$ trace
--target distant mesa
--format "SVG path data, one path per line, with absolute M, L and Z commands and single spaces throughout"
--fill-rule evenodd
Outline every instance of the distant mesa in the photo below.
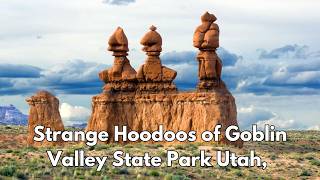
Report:
M 8 106 L 0 106 L 0 124 L 3 125 L 17 125 L 26 126 L 28 123 L 28 115 L 23 114 L 22 112 L 13 105 L 12 104 Z

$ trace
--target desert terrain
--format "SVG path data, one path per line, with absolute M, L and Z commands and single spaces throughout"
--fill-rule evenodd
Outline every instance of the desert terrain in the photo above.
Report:
M 177 144 L 168 146 L 160 144 L 145 144 L 141 143 L 131 144 L 99 144 L 93 147 L 89 147 L 83 144 L 68 144 L 62 147 L 42 148 L 28 147 L 26 142 L 27 132 L 27 128 L 23 126 L 6 126 L 2 125 L 0 128 L 0 179 L 105 179 L 164 179 L 168 180 L 201 179 L 319 179 L 320 175 L 320 131 L 288 131 L 288 142 L 250 142 L 244 143 L 244 147 L 241 149 L 230 146 L 217 144 L 205 145 L 200 143 L 190 144 Z M 218 167 L 219 166 L 205 168 L 200 166 L 186 168 L 177 166 L 171 167 L 162 166 L 157 168 L 136 168 L 130 167 L 114 168 L 111 164 L 106 166 L 98 173 L 95 167 L 76 168 L 68 168 L 64 167 L 60 164 L 56 167 L 52 167 L 46 153 L 48 149 L 54 150 L 61 149 L 67 154 L 72 155 L 75 149 L 84 149 L 86 154 L 98 156 L 112 156 L 116 150 L 121 150 L 136 155 L 141 155 L 145 152 L 162 157 L 166 157 L 166 150 L 176 150 L 182 155 L 197 155 L 203 148 L 208 153 L 214 155 L 217 150 L 230 150 L 239 154 L 246 155 L 253 149 L 264 160 L 268 162 L 268 166 L 266 171 L 256 167 L 250 168 Z

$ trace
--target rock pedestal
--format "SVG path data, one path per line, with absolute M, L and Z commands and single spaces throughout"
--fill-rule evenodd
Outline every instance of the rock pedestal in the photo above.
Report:
M 202 24 L 196 28 L 193 38 L 193 43 L 194 47 L 198 48 L 200 51 L 197 56 L 197 60 L 199 61 L 199 68 L 198 70 L 199 82 L 197 87 L 199 91 L 206 91 L 211 90 L 220 86 L 223 85 L 221 78 L 222 62 L 216 53 L 216 50 L 219 46 L 219 31 L 220 33 L 219 27 L 215 22 L 217 18 L 212 14 L 206 12 L 201 18 Z
M 177 90 L 176 86 L 172 81 L 176 78 L 177 72 L 165 66 L 163 66 L 159 57 L 162 50 L 162 39 L 160 35 L 156 30 L 157 27 L 151 26 L 149 32 L 145 34 L 140 43 L 143 45 L 143 51 L 146 52 L 147 58 L 144 64 L 139 68 L 136 76 L 138 81 L 137 91 L 144 92 L 173 92 Z
M 135 91 L 136 71 L 132 67 L 127 57 L 129 49 L 128 48 L 128 41 L 126 36 L 122 28 L 118 27 L 114 33 L 109 39 L 108 43 L 109 45 L 108 50 L 113 52 L 114 59 L 114 63 L 112 67 L 99 73 L 99 78 L 107 84 L 103 88 L 105 92 L 130 91 Z
M 29 145 L 39 146 L 48 145 L 54 145 L 61 144 L 61 142 L 49 142 L 45 141 L 41 142 L 34 142 L 33 138 L 35 134 L 34 129 L 37 125 L 41 125 L 54 131 L 64 130 L 64 126 L 59 112 L 59 100 L 54 96 L 48 92 L 46 91 L 39 91 L 33 96 L 32 96 L 26 100 L 30 107 L 29 113 L 28 126 L 28 137 L 27 141 Z

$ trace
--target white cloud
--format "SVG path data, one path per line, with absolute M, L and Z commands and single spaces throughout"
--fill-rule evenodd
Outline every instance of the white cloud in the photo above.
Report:
M 66 59 L 80 58 L 85 59 L 90 59 L 101 62 L 105 62 L 107 58 L 106 53 L 106 40 L 117 26 L 123 26 L 128 37 L 130 48 L 141 49 L 139 41 L 150 25 L 155 24 L 163 38 L 164 45 L 163 49 L 167 52 L 174 50 L 180 51 L 193 50 L 192 43 L 192 35 L 194 30 L 200 23 L 200 16 L 207 10 L 216 14 L 221 30 L 221 45 L 237 53 L 251 51 L 257 48 L 266 48 L 275 47 L 283 44 L 296 43 L 307 44 L 313 47 L 319 46 L 319 37 L 317 33 L 320 27 L 318 21 L 320 15 L 317 11 L 320 2 L 316 0 L 306 3 L 301 0 L 294 1 L 290 0 L 283 0 L 279 1 L 273 0 L 266 1 L 244 0 L 240 2 L 203 0 L 204 1 L 140 0 L 127 6 L 113 6 L 107 5 L 101 0 L 90 1 L 86 0 L 29 0 L 25 2 L 18 0 L 2 0 L 0 10 L 3 14 L 0 18 L 0 23 L 6 25 L 2 27 L 0 34 L 0 45 L 1 49 L 0 56 L 1 61 L 10 63 L 14 61 L 37 66 L 41 65 L 41 68 L 47 67 L 56 62 L 62 62 Z M 125 2 L 133 0 L 106 0 L 110 2 Z M 136 62 L 140 59 L 135 55 L 132 59 Z M 303 12 L 303 17 L 301 14 L 295 12 Z M 145 53 L 138 51 L 140 55 Z M 49 63 L 40 63 L 45 61 Z M 290 4 L 290 8 L 286 7 Z
M 269 124 L 269 125 L 273 125 L 278 129 L 292 130 L 299 129 L 305 129 L 306 127 L 307 126 L 300 122 L 293 119 L 285 119 L 278 114 L 269 110 L 270 109 L 259 108 L 252 105 L 248 106 L 250 107 L 244 107 L 238 108 L 238 120 L 239 124 L 242 129 L 251 129 L 252 124 L 257 124 L 258 128 L 264 128 L 264 125 Z
M 63 121 L 65 126 L 67 126 L 75 124 L 80 124 L 87 123 L 91 113 L 91 110 L 85 107 L 79 106 L 73 106 L 67 103 L 62 103 L 59 109 L 61 117 Z
M 310 127 L 306 129 L 308 130 L 315 130 L 320 131 L 320 125 L 316 125 L 312 126 L 310 126 Z

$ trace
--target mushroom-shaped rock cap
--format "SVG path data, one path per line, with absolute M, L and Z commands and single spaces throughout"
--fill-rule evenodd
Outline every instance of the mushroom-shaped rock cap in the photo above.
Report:
M 35 96 L 44 97 L 56 97 L 54 95 L 49 92 L 44 90 L 41 90 L 37 92 Z
M 156 27 L 152 25 L 149 29 L 150 29 L 150 31 L 146 33 L 140 42 L 143 46 L 144 46 L 143 51 L 148 52 L 161 52 L 162 48 L 161 49 L 162 43 L 162 39 L 160 35 L 156 30 L 157 29 Z
M 44 90 L 41 90 L 39 91 L 34 95 L 26 99 L 26 100 L 29 104 L 33 104 L 35 102 L 52 102 L 56 104 L 60 103 L 59 102 L 59 101 L 54 95 L 49 92 Z
M 128 46 L 128 40 L 122 28 L 120 27 L 118 27 L 114 33 L 113 33 L 109 39 L 108 43 L 109 45 L 108 50 L 111 51 L 122 51 L 127 52 L 129 51 Z
M 206 13 L 201 16 L 201 21 L 204 22 L 213 22 L 217 20 L 217 19 L 214 15 L 207 12 L 204 12 Z

